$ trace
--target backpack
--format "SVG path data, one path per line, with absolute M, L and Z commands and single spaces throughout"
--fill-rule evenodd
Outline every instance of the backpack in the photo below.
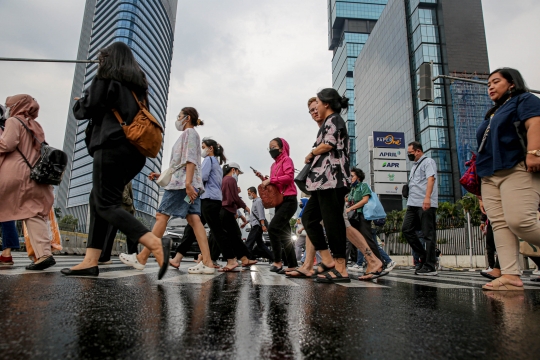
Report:
M 67 165 L 67 155 L 62 151 L 49 146 L 45 141 L 40 143 L 36 136 L 34 134 L 26 125 L 22 120 L 16 117 L 26 129 L 41 146 L 40 153 L 42 154 L 33 167 L 28 160 L 18 148 L 17 149 L 30 169 L 30 178 L 40 184 L 57 185 L 61 183 L 64 172 Z
M 163 137 L 163 129 L 156 119 L 149 111 L 145 103 L 140 102 L 133 90 L 132 93 L 139 107 L 139 111 L 135 116 L 133 120 L 129 125 L 123 121 L 119 113 L 116 109 L 112 109 L 112 111 L 122 127 L 128 141 L 138 149 L 145 157 L 156 158 L 161 148 Z

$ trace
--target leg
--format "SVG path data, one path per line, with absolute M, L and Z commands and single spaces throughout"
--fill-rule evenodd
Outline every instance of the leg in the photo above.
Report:
M 356 230 L 360 232 L 369 248 L 375 257 L 382 261 L 383 261 L 376 241 L 373 236 L 371 225 L 371 221 L 366 220 L 363 215 L 360 213 L 357 220 L 351 220 L 351 224 Z
M 300 260 L 302 257 L 302 249 L 305 248 L 306 240 L 306 236 L 299 235 L 297 239 L 295 245 L 295 250 L 297 261 L 301 261 Z
M 406 240 L 414 251 L 418 256 L 421 263 L 426 263 L 426 251 L 420 241 L 417 235 L 416 231 L 417 225 L 420 221 L 418 214 L 420 208 L 416 207 L 408 206 L 403 222 L 402 227 L 402 232 Z
M 236 259 L 236 257 L 243 257 L 247 256 L 247 251 L 242 241 L 238 236 L 238 224 L 236 221 L 234 214 L 222 208 L 220 214 L 221 221 L 225 234 L 221 239 L 216 238 L 221 249 L 222 249 L 223 255 L 227 260 L 226 270 L 232 270 L 238 266 Z
M 250 254 L 249 258 L 254 260 L 253 249 L 256 243 L 256 238 L 259 234 L 259 230 L 263 231 L 262 230 L 260 226 L 253 226 L 252 224 L 250 232 L 248 233 L 248 237 L 245 243 L 246 246 Z
M 429 265 L 432 269 L 436 269 L 436 263 L 437 263 L 435 251 L 436 245 L 436 208 L 431 208 L 427 210 L 420 209 L 420 217 L 422 232 L 424 235 L 426 258 L 425 264 Z
M 268 231 L 272 244 L 274 256 L 274 266 L 281 267 L 282 263 L 276 255 L 279 250 L 280 258 L 282 249 L 283 249 L 287 263 L 289 269 L 298 267 L 298 265 L 294 251 L 294 245 L 291 236 L 291 231 L 290 220 L 296 211 L 297 207 L 297 202 L 296 197 L 288 196 L 284 198 L 283 203 L 276 207 L 275 215 L 270 223 Z
M 268 248 L 264 242 L 262 227 L 256 237 L 256 241 L 257 247 L 265 252 L 268 259 L 273 262 L 274 260 L 273 255 L 269 248 Z
M 486 249 L 488 261 L 488 266 L 492 269 L 496 268 L 495 267 L 495 255 L 496 249 L 494 239 L 493 228 L 492 230 L 491 222 L 488 222 L 486 232 Z
M 4 222 L 0 223 L 2 230 L 2 257 L 11 258 L 11 250 L 20 248 L 17 229 L 16 230 L 16 225 L 15 221 Z
M 213 265 L 210 253 L 206 232 L 202 223 L 199 216 L 195 214 L 189 214 L 186 219 L 193 229 L 203 258 L 203 265 L 213 268 Z
M 166 227 L 169 220 L 170 216 L 160 213 L 156 213 L 156 221 L 152 230 L 153 235 L 158 238 L 162 238 L 166 230 Z M 140 264 L 145 265 L 151 253 L 150 249 L 144 248 L 137 256 L 137 260 Z
M 111 260 L 111 255 L 114 242 L 118 229 L 113 227 L 114 226 L 109 226 L 108 229 L 106 239 L 105 238 L 105 243 L 99 258 L 98 262 L 106 262 Z
M 383 271 L 383 263 L 371 250 L 366 240 L 359 231 L 352 226 L 346 227 L 347 238 L 359 249 L 357 252 L 357 264 L 362 267 L 365 259 L 367 263 L 367 267 L 366 272 Z
M 379 252 L 380 252 L 384 262 L 387 264 L 391 263 L 392 261 L 392 260 L 389 256 L 380 245 L 378 246 Z
M 323 250 L 328 249 L 322 225 L 320 224 L 322 217 L 319 201 L 319 195 L 320 191 L 313 191 L 311 197 L 304 208 L 303 218 L 302 216 L 304 226 L 308 237 L 309 237 L 311 244 L 313 244 L 315 250 Z M 306 261 L 310 260 L 308 259 L 306 254 Z
M 37 259 L 36 263 L 43 261 L 47 258 L 52 256 L 51 249 L 52 233 L 50 228 L 50 224 L 48 218 L 44 218 L 40 216 L 35 217 L 24 220 L 27 228 L 29 237 Z

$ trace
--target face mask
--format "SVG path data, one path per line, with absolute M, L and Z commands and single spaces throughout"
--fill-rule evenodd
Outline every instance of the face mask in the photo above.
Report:
M 184 131 L 185 127 L 187 123 L 188 122 L 184 123 L 183 120 L 187 118 L 185 117 L 181 119 L 176 121 L 175 124 L 176 127 L 178 131 Z
M 10 117 L 10 107 L 6 107 L 5 116 L 4 114 L 5 119 L 11 118 Z
M 408 158 L 410 161 L 414 161 L 415 159 L 415 154 L 408 154 Z
M 202 150 L 201 155 L 204 159 L 205 158 L 208 156 L 208 148 L 206 148 Z
M 269 152 L 271 157 L 274 159 L 276 159 L 280 154 L 280 150 L 278 149 L 271 149 Z
M 238 183 L 238 176 L 235 172 L 234 174 L 233 172 L 232 176 Z
M 356 186 L 358 184 L 358 180 L 357 180 L 353 182 L 352 185 L 352 186 Z
M 251 200 L 252 200 L 255 198 L 251 195 L 250 195 L 247 197 Z

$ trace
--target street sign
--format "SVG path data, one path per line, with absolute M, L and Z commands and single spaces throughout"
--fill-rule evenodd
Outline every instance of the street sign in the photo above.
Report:
M 401 195 L 402 193 L 402 189 L 404 184 L 399 184 L 379 183 L 375 183 L 374 186 L 374 191 L 375 191 L 380 195 Z
M 406 160 L 407 152 L 404 150 L 385 148 L 374 148 L 373 151 L 373 158 L 376 159 L 387 159 Z
M 404 133 L 400 132 L 385 132 L 373 131 L 373 136 L 374 148 L 388 148 L 401 149 L 405 149 L 405 144 Z
M 382 171 L 376 171 L 374 174 L 374 180 L 377 184 L 377 182 L 386 183 L 406 183 L 408 179 L 407 178 L 407 173 L 405 172 Z
M 374 162 L 374 170 L 377 171 L 407 171 L 406 160 L 386 160 L 376 159 L 372 162 Z

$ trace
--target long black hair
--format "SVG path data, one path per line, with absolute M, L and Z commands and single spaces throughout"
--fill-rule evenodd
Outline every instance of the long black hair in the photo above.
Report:
M 207 138 L 205 138 L 201 141 L 208 147 L 212 147 L 214 151 L 214 156 L 219 158 L 219 165 L 223 165 L 227 160 L 224 154 L 224 150 L 222 146 L 215 141 L 215 140 Z
M 318 99 L 325 103 L 329 104 L 330 107 L 334 112 L 339 113 L 348 109 L 349 99 L 345 96 L 340 96 L 336 90 L 332 88 L 326 88 L 317 93 Z
M 115 42 L 107 47 L 99 50 L 98 61 L 99 59 L 99 65 L 96 76 L 100 79 L 110 79 L 118 81 L 129 87 L 135 87 L 146 92 L 148 88 L 148 82 L 144 73 L 138 64 L 129 46 L 122 42 Z
M 507 67 L 503 67 L 495 70 L 490 73 L 488 79 L 494 74 L 498 73 L 511 84 L 515 86 L 508 90 L 501 98 L 496 101 L 494 106 L 488 111 L 485 118 L 489 119 L 502 104 L 510 97 L 517 96 L 526 92 L 530 92 L 528 88 L 523 77 L 519 71 L 515 69 Z

